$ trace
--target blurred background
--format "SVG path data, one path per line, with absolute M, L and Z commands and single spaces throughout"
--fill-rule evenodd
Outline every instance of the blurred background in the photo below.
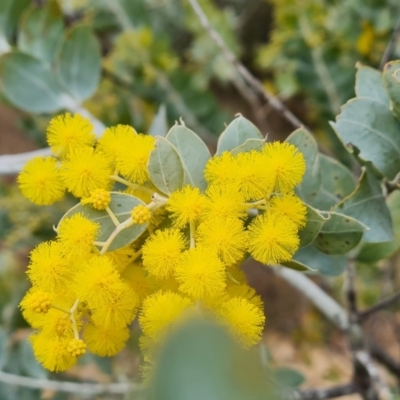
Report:
M 214 149 L 217 138 L 237 112 L 252 120 L 269 140 L 283 140 L 295 129 L 289 122 L 252 92 L 204 29 L 186 0 L 0 0 L 0 155 L 20 153 L 46 147 L 45 132 L 49 120 L 57 113 L 83 111 L 105 125 L 128 124 L 144 134 L 163 121 L 170 126 L 180 117 Z M 321 150 L 351 167 L 348 155 L 328 124 L 338 113 L 341 105 L 354 96 L 355 66 L 358 61 L 377 69 L 400 16 L 400 2 L 395 0 L 203 0 L 199 2 L 212 24 L 230 48 L 252 73 L 260 79 L 267 90 L 282 100 L 289 109 L 312 130 L 318 140 Z M 353 372 L 345 338 L 326 321 L 301 294 L 273 274 L 270 269 L 252 262 L 243 267 L 250 283 L 263 298 L 267 320 L 263 344 L 266 359 L 291 386 L 316 387 L 348 382 Z M 0 175 L 0 365 L 5 371 L 35 378 L 46 378 L 50 375 L 36 363 L 27 340 L 29 331 L 19 312 L 18 304 L 28 285 L 25 275 L 28 252 L 39 242 L 54 237 L 52 226 L 74 202 L 71 198 L 53 206 L 38 208 L 23 198 L 15 185 L 15 174 Z M 139 381 L 138 327 L 133 325 L 131 338 L 126 349 L 114 359 L 102 359 L 88 354 L 76 367 L 56 379 L 106 383 L 117 381 Z M 394 250 L 389 260 L 372 262 L 360 270 L 358 284 L 361 306 L 368 307 L 400 285 L 400 276 L 395 267 L 399 256 Z M 388 344 L 392 356 L 400 363 L 400 313 L 379 312 L 366 325 L 367 337 Z M 20 388 L 0 383 L 0 399 L 79 398 L 74 395 Z M 329 276 L 314 278 L 324 289 L 340 300 L 343 282 L 340 267 Z M 393 49 L 392 58 L 400 58 L 400 45 Z M 122 395 L 105 395 L 101 398 L 123 398 Z

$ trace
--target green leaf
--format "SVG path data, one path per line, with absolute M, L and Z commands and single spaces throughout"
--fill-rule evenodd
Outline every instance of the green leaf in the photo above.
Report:
M 277 381 L 279 386 L 285 387 L 296 388 L 300 386 L 301 384 L 305 382 L 305 376 L 300 372 L 294 369 L 285 367 L 281 367 L 274 370 L 274 377 Z
M 68 218 L 77 213 L 81 213 L 89 219 L 100 224 L 100 234 L 97 241 L 104 242 L 107 240 L 116 227 L 106 211 L 99 211 L 87 205 L 82 205 L 79 203 L 68 211 L 62 218 L 58 225 L 58 227 L 64 218 Z M 111 202 L 109 207 L 115 215 L 119 222 L 124 222 L 131 216 L 131 212 L 133 208 L 139 205 L 145 205 L 145 203 L 139 199 L 131 195 L 117 192 L 111 192 Z M 147 228 L 148 224 L 135 224 L 121 231 L 112 242 L 108 250 L 111 251 L 125 246 L 135 241 Z
M 0 0 L 0 41 L 4 40 L 7 44 L 7 40 L 13 36 L 18 20 L 20 16 L 24 10 L 29 4 L 31 0 Z M 2 53 L 0 48 L 0 54 Z
M 75 26 L 69 33 L 64 40 L 61 47 L 58 63 L 58 71 L 61 81 L 68 92 L 76 99 L 80 101 L 86 100 L 94 93 L 98 86 L 100 78 L 101 68 L 101 59 L 100 46 L 90 26 Z
M 400 118 L 400 60 L 396 60 L 387 63 L 384 68 L 383 75 L 383 83 L 390 98 L 390 107 L 394 115 L 398 118 Z
M 317 210 L 306 204 L 307 208 L 307 221 L 306 225 L 303 229 L 299 231 L 300 243 L 300 247 L 305 247 L 312 243 L 320 231 L 324 223 L 329 217 L 327 217 L 322 214 Z
M 236 155 L 243 152 L 248 152 L 254 150 L 258 151 L 262 149 L 266 142 L 265 139 L 248 139 L 241 145 L 231 150 L 232 155 Z
M 356 83 L 355 88 L 356 96 L 376 100 L 380 102 L 388 107 L 390 103 L 390 100 L 383 84 L 382 77 L 382 73 L 379 71 L 370 67 L 357 63 Z
M 329 210 L 352 192 L 354 191 L 356 184 L 353 176 L 349 169 L 336 160 L 323 154 L 319 154 L 320 170 L 322 178 L 320 192 L 314 204 L 315 207 L 322 210 Z
M 284 266 L 290 269 L 302 272 L 313 270 L 312 268 L 311 268 L 307 265 L 297 260 L 293 259 L 292 260 L 280 263 L 280 265 Z
M 360 241 L 363 235 L 363 233 L 366 227 L 360 222 L 351 217 L 334 212 L 329 212 L 330 217 L 324 224 L 313 243 L 316 248 L 326 254 L 331 255 L 338 255 L 345 254 L 355 247 Z
M 154 150 L 150 154 L 148 165 L 148 169 L 151 181 L 155 185 L 157 189 L 166 194 L 170 194 L 182 187 L 184 183 L 185 173 L 181 158 L 173 145 L 166 139 L 161 137 L 157 137 Z
M 166 137 L 166 138 L 175 148 L 178 153 L 184 168 L 184 184 L 188 184 L 200 188 L 203 192 L 207 186 L 204 176 L 204 172 L 205 166 L 211 155 L 208 148 L 196 133 L 184 126 L 176 125 L 171 128 Z
M 373 243 L 363 243 L 356 257 L 357 261 L 365 263 L 374 263 L 380 260 L 390 257 L 399 247 L 398 243 L 395 241 L 387 241 L 389 242 Z
M 360 221 L 370 229 L 365 232 L 363 241 L 373 243 L 391 241 L 394 237 L 390 213 L 385 201 L 380 183 L 368 170 L 364 169 L 357 187 L 353 192 L 338 205 L 337 210 L 342 213 L 350 216 Z
M 220 155 L 225 151 L 230 151 L 243 144 L 249 139 L 264 139 L 257 127 L 244 117 L 240 116 L 232 121 L 221 134 L 218 140 L 216 155 Z
M 168 124 L 165 104 L 161 104 L 148 130 L 148 134 L 149 134 L 154 137 L 158 136 L 165 137 L 167 137 L 166 136 L 168 132 Z
M 359 98 L 348 101 L 342 108 L 341 114 L 337 118 L 336 123 L 330 123 L 343 143 L 350 151 L 352 147 L 356 147 L 360 150 L 359 157 L 364 160 L 372 162 L 376 169 L 391 180 L 393 179 L 400 170 L 400 123 L 392 114 L 386 105 L 375 99 Z
M 61 9 L 55 1 L 49 1 L 44 8 L 31 7 L 25 14 L 19 30 L 18 41 L 18 47 L 21 51 L 38 59 L 49 67 L 57 54 L 57 47 L 61 39 L 64 26 L 63 22 Z
M 29 55 L 18 52 L 13 52 L 3 55 L 0 59 L 0 79 L 4 94 L 13 105 L 25 111 L 35 113 L 50 113 L 55 112 L 64 107 L 66 98 L 51 71 L 43 63 Z
M 337 276 L 343 273 L 346 267 L 347 260 L 345 255 L 328 255 L 321 252 L 316 248 L 312 245 L 305 247 L 299 249 L 293 257 L 295 261 L 300 262 L 308 266 L 319 273 L 324 275 L 331 276 Z
M 286 141 L 295 145 L 304 156 L 306 163 L 306 171 L 303 180 L 300 185 L 297 186 L 296 192 L 305 203 L 312 205 L 317 198 L 321 185 L 321 177 L 319 168 L 318 146 L 313 136 L 308 131 L 303 128 L 299 128 L 292 133 L 287 139 Z

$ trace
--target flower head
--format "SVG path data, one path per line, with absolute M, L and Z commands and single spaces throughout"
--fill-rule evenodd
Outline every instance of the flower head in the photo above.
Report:
M 89 146 L 93 145 L 95 140 L 95 136 L 93 132 L 93 126 L 89 120 L 78 114 L 72 115 L 69 112 L 55 117 L 51 120 L 47 129 L 47 141 L 53 152 L 56 156 L 64 157 L 72 150 L 74 150 L 80 147 Z
M 181 255 L 187 244 L 182 233 L 176 229 L 168 229 L 164 230 L 159 230 L 148 238 L 142 249 L 143 253 L 142 254 L 143 264 L 147 271 L 160 279 L 164 279 L 170 277 L 173 273 L 175 268 L 179 261 Z
M 80 339 L 73 338 L 68 342 L 67 346 L 67 350 L 73 357 L 77 358 L 81 356 L 86 353 L 86 344 Z
M 46 314 L 51 307 L 51 299 L 50 294 L 39 289 L 40 290 L 30 290 L 24 297 L 20 304 L 21 308 L 35 313 L 42 314 Z
M 296 224 L 298 228 L 302 228 L 305 226 L 307 217 L 307 208 L 301 200 L 300 198 L 293 194 L 288 194 L 280 196 L 274 196 L 271 202 L 271 210 L 275 213 L 286 216 L 287 217 Z
M 141 303 L 147 296 L 153 293 L 157 290 L 159 286 L 158 282 L 154 276 L 147 274 L 142 265 L 136 262 L 127 267 L 123 272 L 121 277 L 123 280 L 131 289 L 136 295 Z
M 204 209 L 206 200 L 204 196 L 200 192 L 199 188 L 190 186 L 185 186 L 184 188 L 172 193 L 168 200 L 167 206 L 167 210 L 172 213 L 172 217 L 174 221 L 174 225 L 178 227 L 185 227 L 185 225 L 199 220 Z
M 18 177 L 19 186 L 24 196 L 37 205 L 49 205 L 60 200 L 64 195 L 66 189 L 64 183 L 62 182 L 60 172 L 58 168 L 56 159 L 49 157 L 37 157 L 27 162 Z
M 295 186 L 299 184 L 302 180 L 305 172 L 305 162 L 303 154 L 292 144 L 285 142 L 272 142 L 265 145 L 263 149 L 264 161 L 267 168 L 273 179 L 272 191 L 280 193 L 287 193 L 293 190 Z
M 193 298 L 200 299 L 215 296 L 223 292 L 226 285 L 226 274 L 225 267 L 214 251 L 206 248 L 197 247 L 186 251 L 183 255 L 175 269 L 176 279 L 180 283 L 179 290 Z
M 97 153 L 92 147 L 84 146 L 76 149 L 70 152 L 62 164 L 61 174 L 65 184 L 70 192 L 77 197 L 89 197 L 95 189 L 108 189 L 111 183 L 110 178 L 112 171 L 108 161 L 103 154 Z
M 152 214 L 149 208 L 144 205 L 140 204 L 133 208 L 131 213 L 132 221 L 136 224 L 145 224 L 149 222 L 152 216 Z
M 81 204 L 90 204 L 94 209 L 99 210 L 105 210 L 109 205 L 111 201 L 111 196 L 110 192 L 104 189 L 99 188 L 92 191 L 90 197 L 86 198 L 81 201 Z
M 249 227 L 249 251 L 255 259 L 265 264 L 277 264 L 285 261 L 289 261 L 297 250 L 299 246 L 298 227 L 289 218 L 275 213 L 271 213 L 258 216 L 252 222 Z
M 231 183 L 237 171 L 237 163 L 234 157 L 230 152 L 226 151 L 219 156 L 214 156 L 210 158 L 206 165 L 205 170 L 205 178 L 209 184 L 221 187 Z

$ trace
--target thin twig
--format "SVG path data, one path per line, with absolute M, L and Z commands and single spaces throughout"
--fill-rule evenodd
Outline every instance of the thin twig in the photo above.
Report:
M 399 19 L 394 30 L 392 34 L 389 42 L 387 46 L 380 62 L 379 69 L 382 70 L 387 62 L 389 62 L 396 45 L 400 37 L 400 17 Z
M 359 312 L 359 318 L 362 320 L 367 318 L 376 312 L 391 306 L 400 301 L 400 292 L 382 300 L 373 306 L 363 311 Z
M 345 291 L 348 309 L 349 315 L 349 319 L 351 324 L 358 324 L 358 313 L 357 300 L 357 296 L 355 288 L 355 266 L 353 261 L 349 260 L 346 270 L 346 276 L 347 278 Z
M 35 389 L 43 389 L 52 390 L 60 392 L 74 393 L 87 396 L 89 395 L 112 394 L 123 394 L 132 391 L 138 392 L 144 389 L 142 385 L 131 383 L 114 383 L 110 384 L 88 383 L 83 383 L 64 381 L 56 381 L 45 379 L 40 379 L 16 375 L 1 371 L 0 372 L 0 382 L 11 385 L 20 386 Z
M 294 400 L 321 400 L 334 398 L 353 394 L 358 393 L 358 388 L 354 383 L 350 382 L 350 383 L 342 385 L 335 386 L 330 388 L 322 389 L 309 389 L 297 391 L 293 394 L 290 398 Z
M 206 15 L 199 4 L 197 0 L 188 0 L 192 8 L 206 31 L 221 50 L 226 60 L 234 66 L 247 84 L 259 95 L 273 107 L 277 111 L 283 115 L 285 119 L 289 121 L 294 127 L 299 128 L 305 125 L 282 103 L 282 102 L 267 91 L 261 81 L 254 77 L 246 67 L 242 64 L 228 47 L 220 35 L 211 25 Z
M 378 344 L 374 342 L 375 343 L 371 344 L 369 350 L 372 357 L 377 361 L 388 369 L 397 379 L 400 385 L 400 363 L 394 359 Z

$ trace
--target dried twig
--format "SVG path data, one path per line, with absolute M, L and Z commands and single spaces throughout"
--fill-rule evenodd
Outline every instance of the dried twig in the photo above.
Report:
M 390 40 L 387 46 L 380 62 L 379 69 L 382 70 L 387 62 L 389 62 L 396 45 L 400 37 L 400 17 L 399 19 L 390 39 Z
M 267 91 L 264 87 L 261 81 L 254 77 L 250 72 L 237 58 L 234 54 L 227 46 L 222 38 L 216 30 L 211 25 L 207 17 L 203 11 L 197 0 L 188 0 L 192 8 L 199 19 L 202 25 L 207 31 L 210 36 L 221 50 L 226 60 L 234 66 L 247 84 L 259 95 L 266 101 L 277 111 L 283 115 L 285 119 L 289 121 L 294 127 L 298 128 L 304 126 L 304 125 L 282 102 Z
M 373 306 L 363 311 L 359 312 L 359 317 L 362 321 L 363 320 L 367 318 L 376 312 L 389 307 L 400 301 L 400 292 L 382 300 Z

